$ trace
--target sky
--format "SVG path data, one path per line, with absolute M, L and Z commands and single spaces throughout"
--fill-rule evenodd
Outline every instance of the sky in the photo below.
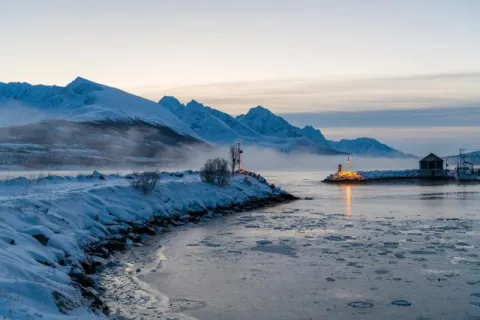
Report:
M 396 141 L 380 117 L 367 128 L 364 124 L 341 126 L 331 116 L 332 111 L 349 117 L 374 111 L 473 107 L 470 112 L 477 114 L 480 98 L 480 1 L 474 0 L 349 0 L 255 0 L 232 1 L 210 0 L 89 0 L 77 1 L 43 0 L 0 1 L 0 40 L 2 51 L 0 62 L 0 81 L 65 85 L 79 76 L 157 100 L 164 95 L 175 95 L 185 102 L 193 98 L 227 112 L 238 114 L 246 112 L 250 107 L 261 104 L 275 112 L 293 115 L 299 125 L 311 124 L 311 113 L 324 115 L 332 121 L 321 121 L 322 129 L 334 138 L 374 133 L 380 140 L 417 152 L 425 147 Z M 455 149 L 469 137 L 471 123 L 467 126 L 460 121 L 444 124 L 445 134 L 425 116 L 423 123 L 412 126 L 406 120 L 396 130 L 422 129 L 424 139 L 446 137 Z M 463 133 L 452 138 L 452 130 Z M 473 139 L 468 145 L 477 143 Z

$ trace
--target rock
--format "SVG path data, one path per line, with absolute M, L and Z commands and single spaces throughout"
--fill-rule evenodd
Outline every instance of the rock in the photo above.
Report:
M 71 278 L 85 288 L 92 287 L 96 284 L 95 283 L 92 278 L 85 274 L 86 273 L 81 273 L 79 274 L 75 272 L 72 271 L 70 274 Z
M 314 200 L 314 198 L 312 197 L 305 197 L 304 200 Z
M 98 268 L 103 265 L 102 264 L 101 262 L 88 258 L 88 259 L 80 263 L 84 271 L 88 274 L 93 274 L 97 272 L 97 268 Z
M 49 238 L 48 238 L 42 234 L 36 234 L 31 236 L 36 239 L 38 241 L 44 246 L 46 246 L 49 240 Z
M 105 258 L 107 258 L 110 256 L 110 252 L 102 245 L 104 244 L 100 244 L 96 246 L 94 246 L 89 248 L 88 252 L 89 254 Z
M 141 242 L 141 237 L 137 234 L 129 234 L 128 237 L 132 242 L 137 243 Z
M 125 249 L 125 243 L 114 240 L 112 240 L 108 242 L 107 243 L 105 246 L 106 249 L 110 251 L 120 251 Z
M 70 311 L 74 310 L 76 308 L 80 306 L 76 304 L 76 303 L 57 291 L 52 291 L 52 295 L 57 306 L 60 312 L 61 313 L 66 315 Z
M 83 297 L 90 301 L 91 305 L 92 308 L 100 311 L 107 315 L 111 312 L 110 311 L 109 309 L 98 296 L 98 293 L 92 288 L 87 288 L 80 286 L 80 289 Z
M 147 226 L 136 226 L 134 227 L 133 228 L 134 232 L 138 233 L 139 234 L 155 235 L 156 234 L 155 230 Z

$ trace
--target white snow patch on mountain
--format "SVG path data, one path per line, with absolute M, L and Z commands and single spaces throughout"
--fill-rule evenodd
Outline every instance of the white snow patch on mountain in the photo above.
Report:
M 79 77 L 65 87 L 54 86 L 32 85 L 25 83 L 0 83 L 0 112 L 16 116 L 8 120 L 0 122 L 2 126 L 25 124 L 48 119 L 65 120 L 81 122 L 105 120 L 117 120 L 125 121 L 137 119 L 150 123 L 169 127 L 181 134 L 199 138 L 197 134 L 169 111 L 161 108 L 154 102 L 128 93 L 121 90 L 100 84 Z

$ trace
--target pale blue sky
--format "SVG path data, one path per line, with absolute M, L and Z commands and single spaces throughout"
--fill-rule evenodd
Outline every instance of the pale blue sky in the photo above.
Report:
M 244 0 L 240 1 L 216 0 L 89 0 L 75 1 L 53 0 L 8 0 L 0 2 L 0 41 L 2 50 L 0 81 L 22 81 L 51 84 L 66 84 L 78 75 L 117 87 L 129 88 L 153 85 L 178 85 L 233 81 L 271 80 L 322 77 L 383 76 L 480 71 L 480 0 L 379 0 L 375 1 L 341 0 Z
M 54 0 L 0 0 L 0 82 L 21 81 L 35 83 L 64 85 L 80 76 L 157 100 L 164 95 L 176 95 L 184 102 L 193 98 L 225 111 L 236 114 L 245 112 L 254 105 L 261 104 L 278 113 L 353 111 L 390 110 L 469 107 L 480 106 L 480 1 L 476 0 L 235 0 L 88 0 L 76 1 Z M 345 128 L 332 121 L 318 123 L 331 138 L 371 135 L 410 152 L 423 152 L 431 139 L 440 139 L 434 150 L 443 150 L 442 140 L 451 139 L 448 146 L 452 151 L 463 144 L 478 145 L 472 137 L 472 125 L 463 125 L 461 121 L 436 126 L 429 132 L 430 121 L 412 127 L 406 122 L 393 129 L 382 125 L 382 120 L 368 128 L 363 124 L 355 125 L 355 120 Z M 422 140 L 422 145 L 400 138 L 407 133 Z M 303 126 L 316 117 L 300 116 L 296 123 Z M 477 114 L 475 107 L 471 112 Z

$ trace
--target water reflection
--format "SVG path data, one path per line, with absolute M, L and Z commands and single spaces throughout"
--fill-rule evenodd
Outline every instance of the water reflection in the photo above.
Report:
M 347 216 L 351 216 L 351 187 L 350 185 L 346 185 L 345 187 L 344 185 L 345 193 L 345 205 L 346 211 L 345 215 Z

